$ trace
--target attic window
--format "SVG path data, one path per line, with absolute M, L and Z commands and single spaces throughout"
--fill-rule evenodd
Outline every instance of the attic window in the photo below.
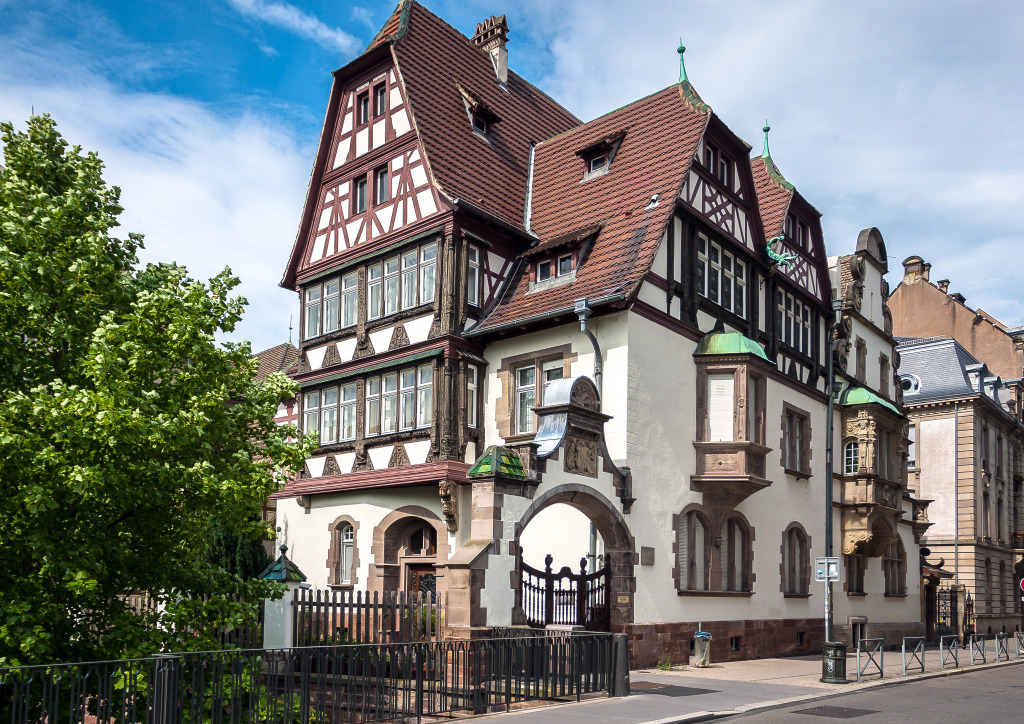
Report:
M 733 165 L 731 159 L 723 153 L 715 146 L 709 143 L 705 144 L 703 165 L 708 169 L 715 178 L 728 187 L 731 187 Z
M 606 170 L 608 156 L 604 152 L 593 156 L 588 159 L 587 166 L 588 173 L 593 174 Z
M 901 380 L 901 385 L 903 392 L 907 395 L 920 393 L 920 380 L 917 376 L 907 373 L 900 376 Z
M 485 135 L 488 133 L 488 122 L 481 115 L 474 113 L 472 116 L 472 125 L 475 132 Z
M 622 140 L 626 133 L 624 129 L 613 134 L 590 143 L 586 146 L 576 151 L 576 155 L 582 158 L 584 162 L 584 174 L 583 181 L 607 173 L 614 159 Z
M 572 253 L 567 253 L 554 257 L 550 257 L 540 260 L 537 264 L 537 272 L 536 281 L 543 282 L 558 277 L 565 277 L 571 275 L 574 269 Z
M 799 219 L 795 215 L 789 214 L 786 218 L 784 230 L 785 235 L 797 245 L 800 249 L 808 249 L 810 238 L 809 227 L 805 222 Z

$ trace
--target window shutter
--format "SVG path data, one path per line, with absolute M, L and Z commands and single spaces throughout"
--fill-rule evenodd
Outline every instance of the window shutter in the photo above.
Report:
M 730 374 L 708 374 L 708 441 L 734 441 L 734 376 Z

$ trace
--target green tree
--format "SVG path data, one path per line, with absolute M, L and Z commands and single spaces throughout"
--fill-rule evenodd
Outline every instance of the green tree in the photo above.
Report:
M 247 302 L 231 295 L 238 282 L 227 270 L 205 283 L 190 279 L 180 265 L 138 266 L 139 235 L 115 239 L 120 191 L 104 183 L 100 158 L 67 145 L 49 116 L 36 116 L 22 133 L 0 123 L 6 167 L 0 171 L 0 506 L 0 664 L 112 658 L 211 646 L 218 626 L 243 624 L 255 606 L 230 603 L 233 595 L 254 602 L 278 590 L 264 581 L 244 580 L 209 554 L 211 524 L 260 537 L 259 513 L 262 500 L 278 488 L 280 477 L 300 468 L 309 443 L 295 443 L 296 430 L 273 424 L 278 402 L 294 393 L 294 384 L 279 374 L 258 383 L 248 344 L 215 343 L 216 334 L 233 331 Z M 159 609 L 136 612 L 125 602 L 126 591 L 143 591 L 163 601 Z

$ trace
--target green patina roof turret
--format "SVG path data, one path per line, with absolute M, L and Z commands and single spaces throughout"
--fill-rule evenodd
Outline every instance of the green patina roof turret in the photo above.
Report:
M 794 190 L 795 188 L 792 184 L 785 179 L 772 159 L 769 148 L 768 137 L 770 126 L 766 118 L 764 129 L 764 147 L 760 158 L 765 162 L 765 166 L 770 178 L 789 190 Z
M 719 332 L 713 331 L 705 335 L 694 352 L 693 355 L 709 354 L 713 355 L 717 354 L 722 355 L 751 354 L 771 363 L 760 344 L 737 332 Z
M 516 479 L 527 480 L 528 476 L 519 456 L 514 450 L 503 446 L 489 446 L 477 460 L 467 474 L 468 477 L 482 477 L 499 476 Z
M 679 80 L 680 92 L 684 99 L 698 110 L 706 112 L 711 110 L 709 106 L 704 102 L 693 87 L 687 76 L 683 58 L 685 51 L 685 47 L 682 43 L 682 38 L 677 49 L 679 55 L 680 69 L 680 76 Z
M 897 415 L 902 416 L 902 414 L 894 405 L 880 397 L 874 393 L 860 386 L 850 386 L 841 393 L 838 404 L 844 406 L 849 406 L 874 403 L 885 407 Z
M 301 583 L 307 581 L 306 577 L 291 560 L 286 557 L 287 545 L 280 545 L 281 555 L 266 568 L 258 577 L 263 580 L 279 581 Z

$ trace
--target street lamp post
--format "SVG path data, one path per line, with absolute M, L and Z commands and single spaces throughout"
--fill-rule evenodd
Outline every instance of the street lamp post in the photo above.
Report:
M 832 306 L 834 315 L 829 325 L 826 336 L 827 346 L 826 354 L 827 364 L 827 392 L 828 398 L 826 410 L 825 495 L 825 555 L 830 559 L 833 555 L 833 490 L 834 406 L 833 402 L 835 377 L 834 368 L 833 333 L 841 321 L 842 303 L 841 299 L 832 299 Z M 846 643 L 833 641 L 833 588 L 831 579 L 825 581 L 825 641 L 822 648 L 823 670 L 821 681 L 828 683 L 846 683 Z

